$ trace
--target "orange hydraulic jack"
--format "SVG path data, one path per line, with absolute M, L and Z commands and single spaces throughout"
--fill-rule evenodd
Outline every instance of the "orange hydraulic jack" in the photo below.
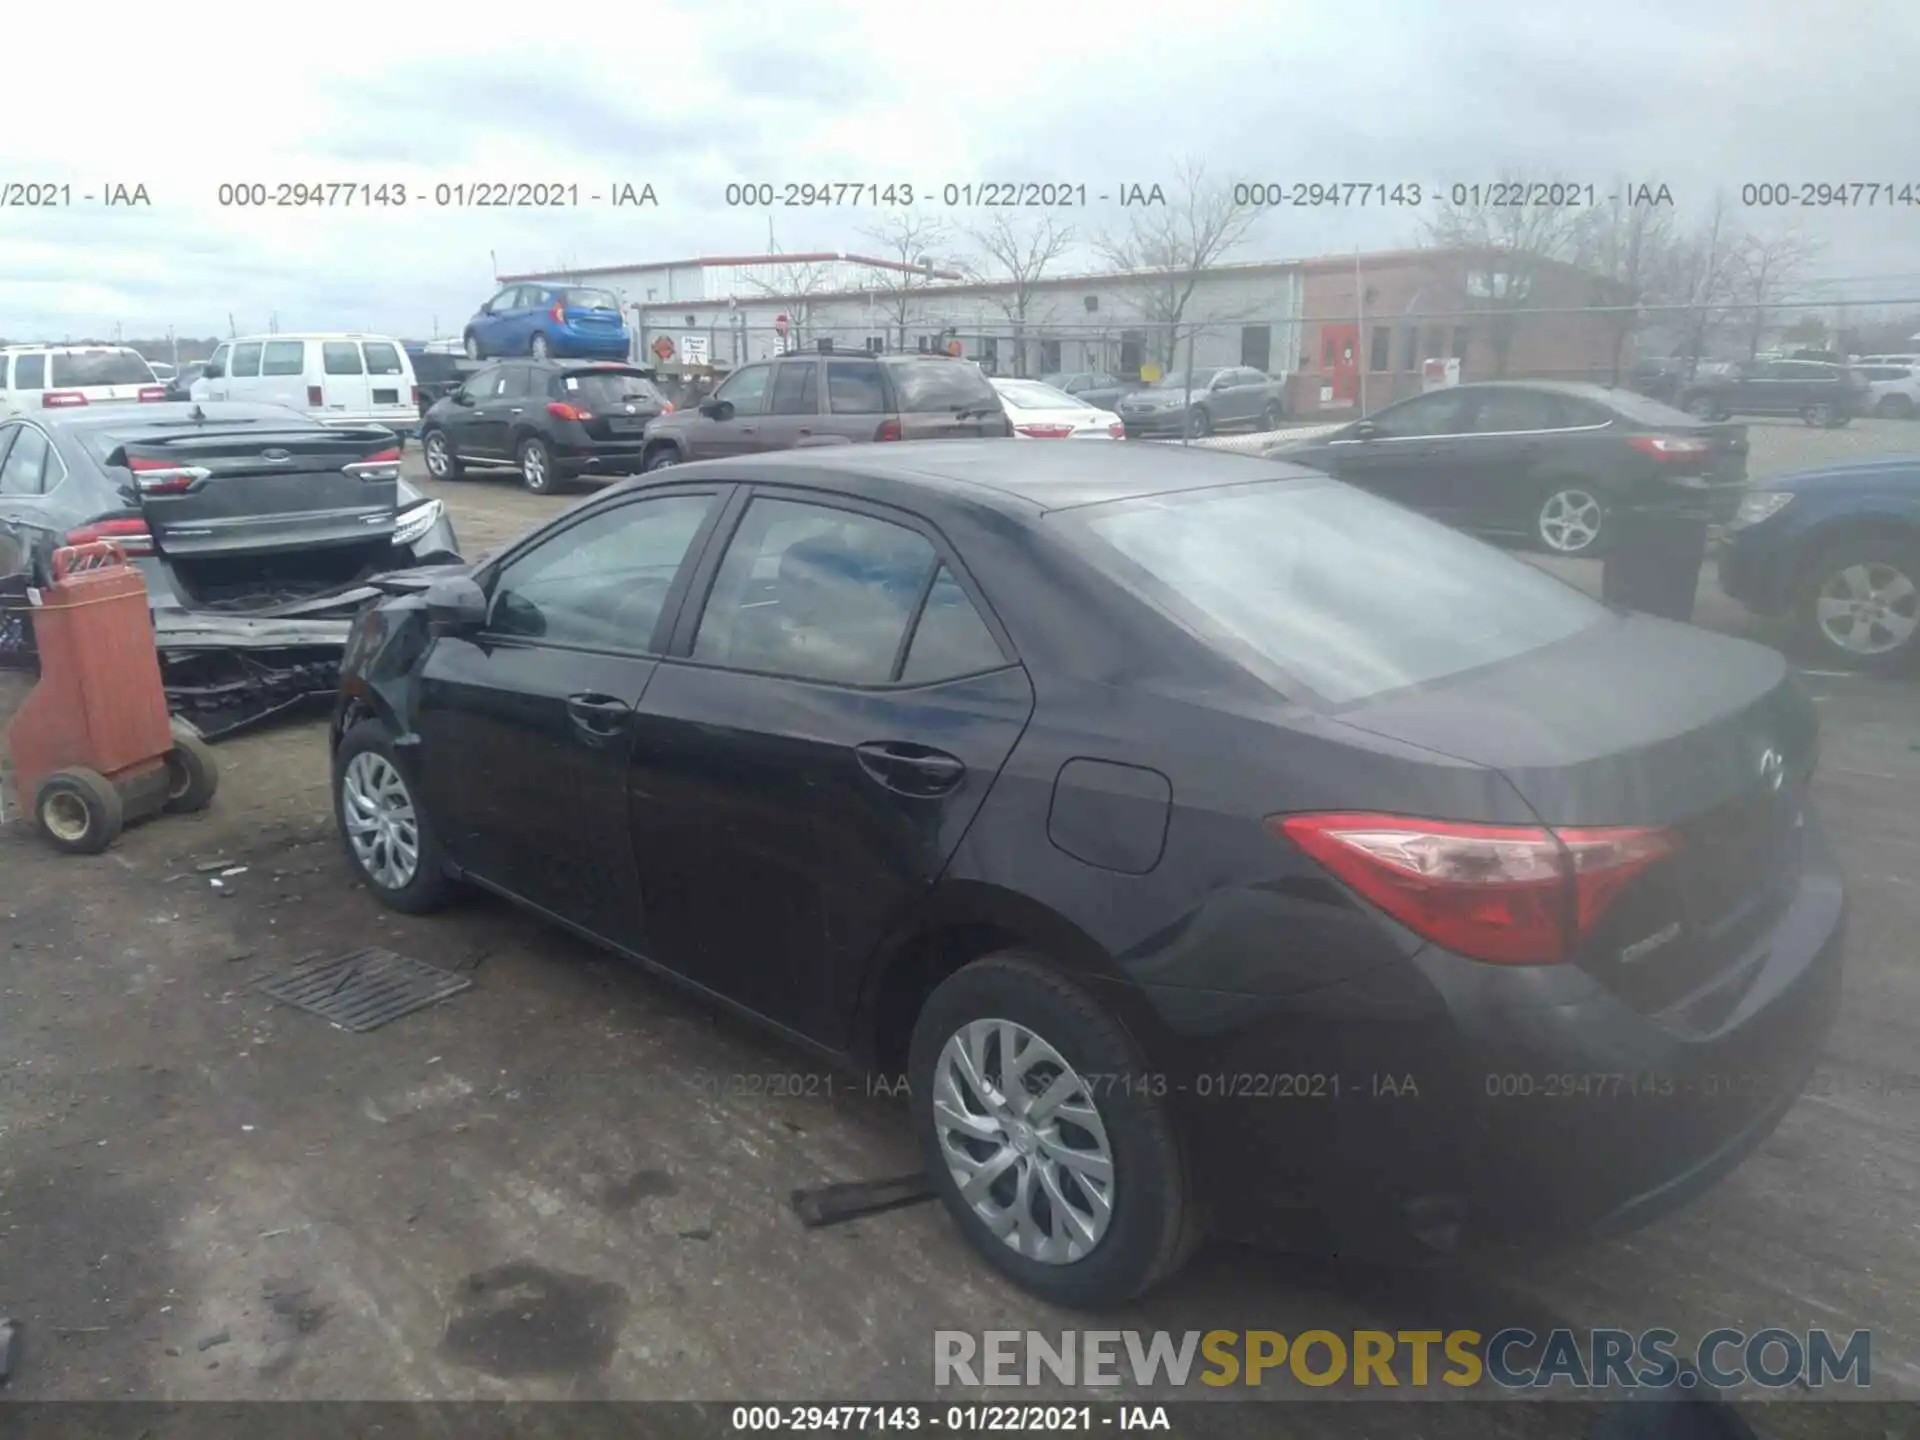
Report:
M 106 850 L 127 822 L 162 811 L 184 812 L 205 809 L 218 786 L 218 767 L 211 751 L 188 723 L 169 719 L 143 576 L 115 542 L 103 541 L 60 549 L 53 555 L 52 582 L 31 610 L 41 675 L 7 730 L 19 794 L 53 844 L 66 852 L 91 854 Z

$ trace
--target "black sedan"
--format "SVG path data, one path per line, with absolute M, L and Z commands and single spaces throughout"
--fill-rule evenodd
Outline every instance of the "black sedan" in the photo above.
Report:
M 476 372 L 453 392 L 434 402 L 422 417 L 420 432 L 427 469 L 438 480 L 458 478 L 469 465 L 514 466 L 528 490 L 550 494 L 583 475 L 613 476 L 639 472 L 647 422 L 674 409 L 641 369 L 620 363 L 517 360 L 500 363 Z
M 1422 1256 L 1518 1237 L 1633 1226 L 1712 1182 L 1767 1135 L 1802 1087 L 1832 1017 L 1841 963 L 1843 888 L 1807 802 L 1817 712 L 1775 651 L 1666 621 L 1617 613 L 1520 559 L 1308 470 L 1236 456 L 1148 447 L 931 443 L 775 453 L 678 467 L 609 488 L 478 569 L 370 610 L 357 624 L 331 737 L 334 808 L 349 858 L 376 895 L 402 912 L 429 911 L 464 881 L 498 892 L 831 1056 L 906 1077 L 927 1171 L 968 1241 L 1018 1283 L 1057 1302 L 1100 1307 L 1135 1295 L 1177 1267 L 1200 1232 Z
M 31 664 L 33 636 L 20 596 L 49 582 L 52 554 L 63 545 L 113 539 L 144 572 L 170 703 L 212 736 L 331 689 L 350 618 L 377 590 L 377 576 L 460 557 L 441 501 L 421 496 L 402 480 L 395 436 L 381 426 L 327 426 L 279 406 L 210 402 L 103 405 L 47 410 L 0 424 L 0 659 Z
M 1490 382 L 1451 387 L 1414 397 L 1320 437 L 1270 448 L 1265 455 L 1313 467 L 1460 528 L 1521 539 L 1567 557 L 1601 553 L 1612 518 L 1622 504 L 1701 503 L 1718 524 L 1731 519 L 1746 483 L 1748 440 L 1745 426 L 1703 421 L 1629 390 L 1546 382 Z

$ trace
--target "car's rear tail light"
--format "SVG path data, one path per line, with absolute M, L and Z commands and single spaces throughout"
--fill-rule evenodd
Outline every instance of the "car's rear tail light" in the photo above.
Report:
M 554 418 L 566 421 L 585 421 L 593 418 L 592 412 L 566 402 L 555 401 L 547 403 L 546 410 Z
M 135 456 L 128 459 L 128 469 L 133 473 L 138 490 L 143 495 L 163 495 L 185 493 L 207 478 L 212 472 L 202 467 L 182 465 L 168 459 Z
M 310 385 L 306 389 L 307 399 L 307 406 L 312 407 L 320 407 L 324 405 L 324 395 L 322 386 Z
M 154 552 L 148 523 L 140 519 L 95 520 L 68 533 L 65 538 L 66 545 L 75 546 L 110 540 L 119 544 L 128 556 L 150 555 Z
M 1635 435 L 1627 437 L 1629 446 L 1662 462 L 1670 462 L 1694 459 L 1709 453 L 1713 447 L 1709 442 L 1696 438 L 1653 435 Z
M 661 414 L 671 414 L 675 412 L 675 405 L 670 401 L 664 401 L 662 404 Z
M 1336 877 L 1418 935 L 1464 956 L 1493 963 L 1545 964 L 1563 961 L 1574 951 L 1630 880 L 1676 848 L 1671 831 L 1639 827 L 1562 829 L 1438 821 L 1381 814 L 1323 813 L 1269 817 L 1268 829 L 1291 840 Z
M 83 393 L 76 391 L 45 391 L 42 397 L 42 408 L 64 408 L 89 405 L 89 401 Z
M 414 385 L 411 390 L 413 402 L 416 408 L 420 405 L 422 398 L 422 394 L 420 386 Z
M 401 451 L 396 447 L 381 450 L 342 467 L 345 474 L 367 481 L 398 480 L 400 471 Z
M 1067 438 L 1071 436 L 1073 429 L 1072 425 L 1056 424 L 1030 424 L 1014 426 L 1016 433 L 1032 438 Z
M 563 325 L 566 321 L 566 313 L 564 303 L 556 301 L 548 312 L 550 320 L 557 325 Z
M 1124 438 L 1125 434 L 1124 423 L 1116 421 L 1109 425 L 1108 430 L 1108 434 L 1110 438 Z
M 890 418 L 882 423 L 878 428 L 875 437 L 875 442 L 894 442 L 902 440 L 902 429 L 900 421 L 895 418 Z
M 167 393 L 165 386 L 149 386 L 140 388 L 137 394 L 137 400 L 141 403 L 156 403 L 165 401 Z

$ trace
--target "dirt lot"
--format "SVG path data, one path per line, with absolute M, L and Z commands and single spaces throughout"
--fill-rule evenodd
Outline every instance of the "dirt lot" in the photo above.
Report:
M 289 725 L 222 745 L 223 787 L 211 813 L 131 830 L 107 856 L 63 860 L 15 824 L 0 839 L 0 1309 L 25 1322 L 28 1345 L 8 1395 L 18 1398 L 861 1398 L 926 1396 L 933 1329 L 1059 1329 L 1077 1322 L 1010 1291 L 971 1258 L 932 1206 L 807 1233 L 786 1206 L 794 1186 L 895 1174 L 913 1167 L 896 1106 L 499 904 L 480 899 L 429 921 L 388 915 L 354 884 L 328 818 L 322 725 Z M 1872 1328 L 1875 1395 L 1920 1397 L 1920 1258 L 1912 1198 L 1920 1186 L 1920 993 L 1912 938 L 1920 929 L 1920 699 L 1909 685 L 1813 676 L 1827 728 L 1818 798 L 1855 893 L 1848 993 L 1820 1079 L 1758 1155 L 1694 1207 L 1630 1238 L 1503 1270 L 1397 1278 L 1217 1248 L 1114 1328 L 1499 1328 L 1512 1323 L 1671 1327 L 1689 1338 L 1715 1326 Z M 472 975 L 471 990 L 383 1029 L 355 1036 L 257 994 L 256 978 L 306 956 L 381 944 Z M 567 502 L 529 496 L 505 476 L 443 486 L 470 554 L 490 550 Z M 1920 448 L 1920 429 L 1865 422 L 1840 433 L 1755 425 L 1755 471 L 1776 474 L 1838 451 Z M 1798 1406 L 1779 1433 L 1831 1433 L 1831 1418 Z M 796 1074 L 802 1096 L 767 1098 L 768 1078 Z M 216 888 L 199 867 L 217 859 L 245 869 Z M 1738 628 L 1706 585 L 1705 621 Z

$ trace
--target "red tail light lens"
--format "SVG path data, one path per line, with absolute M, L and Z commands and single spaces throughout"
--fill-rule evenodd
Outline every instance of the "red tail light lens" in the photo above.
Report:
M 668 401 L 662 403 L 661 414 L 671 414 L 675 412 L 675 407 L 672 402 Z
M 1636 435 L 1627 437 L 1630 447 L 1659 461 L 1668 462 L 1696 459 L 1709 453 L 1713 447 L 1707 442 L 1696 438 L 1653 435 Z
M 1033 438 L 1067 438 L 1071 436 L 1073 429 L 1072 425 L 1056 424 L 1031 424 L 1014 426 L 1017 434 Z
M 1638 827 L 1572 829 L 1459 823 L 1376 814 L 1309 814 L 1270 817 L 1268 828 L 1290 840 L 1339 879 L 1421 937 L 1470 958 L 1504 964 L 1548 964 L 1563 961 L 1589 933 L 1629 881 L 1676 848 L 1670 831 Z
M 322 386 L 307 386 L 307 404 L 311 407 L 320 407 L 324 405 L 324 395 Z
M 557 325 L 564 325 L 566 319 L 565 308 L 563 302 L 555 302 L 548 313 L 552 322 Z
M 1122 422 L 1116 421 L 1108 426 L 1108 434 L 1110 438 L 1121 439 L 1125 437 L 1125 428 Z
M 166 401 L 166 390 L 164 386 L 140 387 L 136 399 L 141 403 L 154 403 Z
M 411 392 L 414 405 L 417 407 L 420 405 L 422 397 L 421 389 L 418 385 L 414 385 Z
M 118 519 L 114 520 L 98 520 L 69 532 L 65 538 L 66 545 L 82 545 L 108 540 L 118 543 L 126 555 L 151 555 L 154 551 L 147 521 L 136 519 Z
M 592 412 L 569 403 L 556 401 L 547 403 L 546 410 L 554 418 L 567 421 L 585 421 L 593 418 Z
M 888 419 L 879 426 L 875 436 L 875 442 L 891 442 L 902 441 L 902 428 L 898 419 Z
M 45 391 L 42 397 L 42 408 L 64 408 L 89 405 L 89 401 L 83 393 L 76 391 Z
M 180 465 L 168 459 L 135 456 L 128 458 L 127 467 L 134 475 L 137 487 L 142 495 L 162 495 L 185 493 L 212 473 L 203 467 Z
M 397 447 L 380 450 L 364 457 L 359 461 L 341 467 L 345 474 L 369 481 L 398 479 L 402 451 Z

